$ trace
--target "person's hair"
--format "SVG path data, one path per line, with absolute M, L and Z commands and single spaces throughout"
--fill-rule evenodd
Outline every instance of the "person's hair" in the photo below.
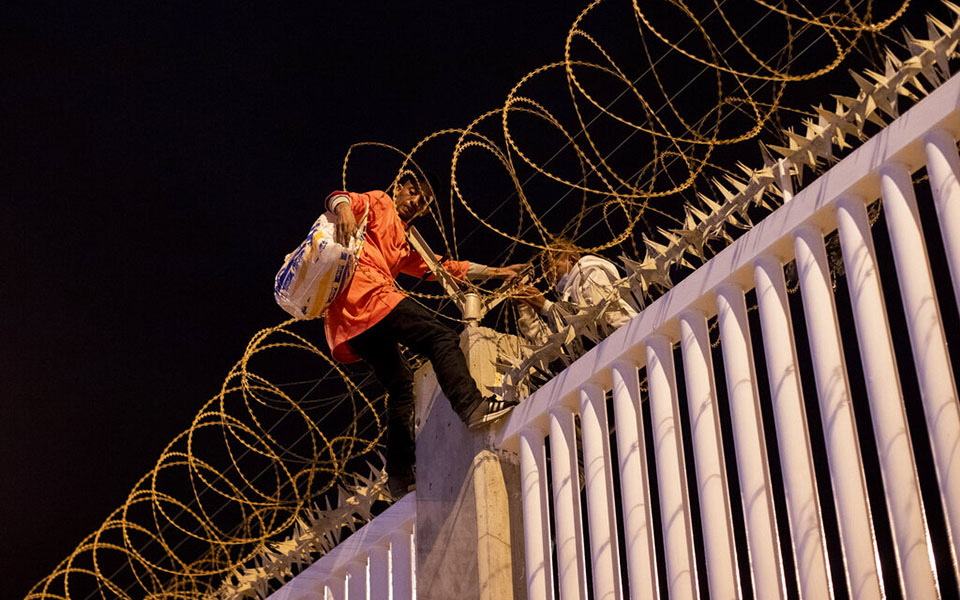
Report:
M 579 258 L 582 254 L 582 250 L 569 238 L 565 236 L 559 235 L 554 238 L 550 243 L 549 248 L 541 253 L 540 260 L 541 269 L 544 274 L 548 273 L 552 263 L 559 259 L 562 256 L 567 255 Z
M 395 184 L 399 187 L 411 182 L 421 187 L 425 185 L 430 189 L 432 199 L 436 199 L 438 194 L 440 185 L 438 176 L 434 173 L 430 171 L 419 172 L 411 170 L 405 170 Z

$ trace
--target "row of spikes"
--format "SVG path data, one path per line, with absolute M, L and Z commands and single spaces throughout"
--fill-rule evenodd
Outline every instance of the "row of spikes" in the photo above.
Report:
M 870 137 L 863 131 L 868 122 L 884 128 L 884 116 L 892 120 L 899 116 L 897 101 L 900 94 L 916 102 L 929 93 L 920 78 L 924 78 L 932 91 L 950 77 L 948 59 L 954 56 L 960 36 L 960 6 L 944 0 L 944 4 L 959 17 L 952 28 L 930 15 L 926 15 L 929 39 L 920 40 L 904 29 L 904 37 L 911 56 L 905 60 L 899 59 L 889 48 L 885 49 L 884 74 L 866 69 L 865 76 L 850 72 L 859 89 L 856 97 L 833 95 L 837 105 L 833 111 L 815 106 L 818 120 L 804 120 L 805 132 L 784 131 L 789 146 L 760 146 L 765 166 L 756 171 L 739 162 L 736 166 L 747 176 L 745 181 L 728 174 L 724 176 L 726 185 L 717 180 L 712 181 L 724 201 L 719 202 L 701 192 L 697 195 L 710 212 L 687 205 L 683 227 L 676 229 L 657 229 L 668 243 L 662 244 L 643 236 L 647 254 L 641 262 L 625 256 L 619 257 L 629 277 L 617 282 L 621 297 L 631 290 L 641 306 L 651 299 L 651 288 L 671 289 L 670 269 L 675 265 L 694 268 L 687 259 L 688 254 L 706 262 L 705 247 L 713 240 L 734 241 L 726 226 L 748 229 L 753 225 L 747 211 L 755 205 L 772 211 L 782 194 L 779 175 L 785 167 L 802 182 L 804 167 L 816 172 L 819 160 L 834 163 L 833 144 L 842 150 L 851 148 L 846 136 L 855 137 L 862 142 Z M 516 395 L 532 374 L 549 370 L 548 364 L 559 357 L 571 359 L 571 343 L 581 335 L 596 341 L 596 332 L 588 330 L 590 319 L 581 319 L 561 327 L 535 347 L 529 347 L 525 358 L 512 360 L 500 366 L 506 368 L 501 394 Z M 781 155 L 781 160 L 774 160 L 771 150 Z M 593 309 L 604 309 L 611 301 Z
M 650 288 L 655 285 L 665 289 L 673 286 L 668 272 L 677 265 L 693 268 L 686 255 L 706 261 L 705 250 L 709 242 L 716 240 L 733 241 L 727 226 L 747 229 L 754 225 L 747 213 L 752 206 L 759 206 L 768 209 L 782 197 L 777 172 L 785 166 L 802 182 L 804 167 L 815 173 L 819 160 L 834 163 L 833 145 L 842 150 L 851 147 L 846 136 L 867 140 L 864 128 L 868 122 L 882 127 L 899 116 L 897 98 L 902 95 L 916 102 L 950 77 L 949 59 L 955 57 L 960 34 L 960 6 L 944 0 L 943 4 L 959 17 L 952 27 L 927 14 L 928 39 L 918 39 L 904 29 L 904 38 L 911 57 L 900 60 L 889 48 L 885 48 L 884 73 L 866 70 L 864 75 L 849 72 L 860 90 L 856 97 L 833 95 L 836 105 L 833 111 L 816 106 L 817 120 L 804 120 L 805 131 L 801 134 L 789 129 L 784 131 L 788 146 L 760 145 L 765 165 L 760 169 L 752 169 L 740 162 L 736 166 L 745 174 L 746 180 L 726 174 L 724 183 L 714 178 L 713 183 L 723 200 L 717 201 L 702 193 L 696 194 L 710 212 L 687 205 L 683 227 L 675 229 L 657 229 L 667 243 L 658 243 L 644 235 L 645 257 L 641 262 L 621 257 L 632 279 L 634 290 L 643 302 L 650 300 Z M 783 157 L 775 161 L 770 149 Z
M 374 466 L 368 462 L 369 476 L 356 474 L 354 483 L 348 490 L 342 486 L 337 488 L 338 498 L 336 505 L 332 506 L 329 498 L 326 499 L 326 508 L 315 507 L 298 516 L 291 534 L 282 541 L 262 545 L 247 565 L 239 567 L 226 577 L 213 597 L 220 600 L 264 599 L 270 594 L 269 586 L 279 581 L 286 581 L 293 577 L 295 567 L 299 570 L 311 564 L 337 546 L 342 540 L 344 531 L 352 532 L 373 518 L 372 510 L 374 502 L 387 499 L 385 492 L 387 477 L 385 470 Z

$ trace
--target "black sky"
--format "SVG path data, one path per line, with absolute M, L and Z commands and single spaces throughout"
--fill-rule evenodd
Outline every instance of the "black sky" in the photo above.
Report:
M 495 0 L 487 2 L 213 3 L 25 3 L 4 8 L 0 22 L 0 85 L 3 211 L 0 341 L 0 434 L 3 597 L 22 597 L 111 512 L 219 385 L 253 333 L 285 318 L 272 299 L 272 278 L 281 261 L 315 217 L 325 192 L 339 187 L 341 161 L 350 143 L 372 139 L 405 147 L 438 128 L 465 125 L 482 112 L 500 106 L 512 85 L 531 69 L 561 56 L 566 29 L 584 4 Z

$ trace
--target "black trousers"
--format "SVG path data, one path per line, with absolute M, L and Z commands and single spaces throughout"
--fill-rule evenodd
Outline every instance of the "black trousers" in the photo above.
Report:
M 460 414 L 477 401 L 481 400 L 482 396 L 469 372 L 466 360 L 459 346 L 459 337 L 453 330 L 439 322 L 434 315 L 409 298 L 405 298 L 383 319 L 366 331 L 348 341 L 355 353 L 371 366 L 376 376 L 388 393 L 386 460 L 388 473 L 401 475 L 409 472 L 415 463 L 415 449 L 413 427 L 415 406 L 413 371 L 400 353 L 399 343 L 413 351 L 428 358 L 433 366 L 441 389 L 450 401 L 454 411 Z

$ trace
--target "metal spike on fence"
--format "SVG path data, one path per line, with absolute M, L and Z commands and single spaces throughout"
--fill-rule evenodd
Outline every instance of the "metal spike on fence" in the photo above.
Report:
M 873 93 L 876 86 L 852 70 L 848 70 L 848 72 L 854 80 L 860 89 L 861 93 L 865 96 L 869 95 Z
M 759 145 L 762 159 L 765 167 L 771 167 L 776 162 L 773 158 L 768 148 L 763 142 L 759 142 Z
M 634 286 L 635 291 L 645 299 L 648 295 L 650 286 L 655 285 L 659 285 L 666 288 L 673 287 L 668 277 L 664 277 L 661 272 L 654 259 L 649 254 L 641 261 L 637 261 L 629 258 L 624 255 L 619 256 L 626 271 L 634 276 L 633 280 L 638 285 Z
M 698 192 L 697 196 L 713 213 L 717 213 L 721 210 L 722 206 L 711 198 L 703 194 Z
M 877 112 L 878 105 L 874 96 L 870 95 L 866 97 L 864 104 L 863 115 L 864 119 L 873 123 L 882 128 L 886 126 L 886 123 L 883 119 Z
M 743 194 L 747 190 L 749 183 L 738 179 L 729 174 L 724 174 L 724 177 L 727 182 L 736 189 L 739 194 Z
M 921 40 L 917 40 L 908 29 L 904 27 L 902 33 L 906 45 L 912 56 L 918 56 L 924 52 L 927 48 L 924 47 Z
M 728 203 L 737 195 L 732 192 L 726 188 L 715 178 L 711 179 L 713 184 L 721 194 Z
M 955 13 L 958 17 L 958 21 L 960 21 L 960 6 L 953 3 L 948 0 L 941 0 L 941 3 L 950 10 Z
M 930 14 L 926 14 L 925 17 L 927 22 L 929 39 L 934 40 L 942 36 L 949 35 L 952 28 Z
M 653 241 L 644 234 L 642 237 L 643 243 L 647 249 L 648 256 L 652 254 L 654 256 L 661 256 L 666 254 L 667 246 Z

